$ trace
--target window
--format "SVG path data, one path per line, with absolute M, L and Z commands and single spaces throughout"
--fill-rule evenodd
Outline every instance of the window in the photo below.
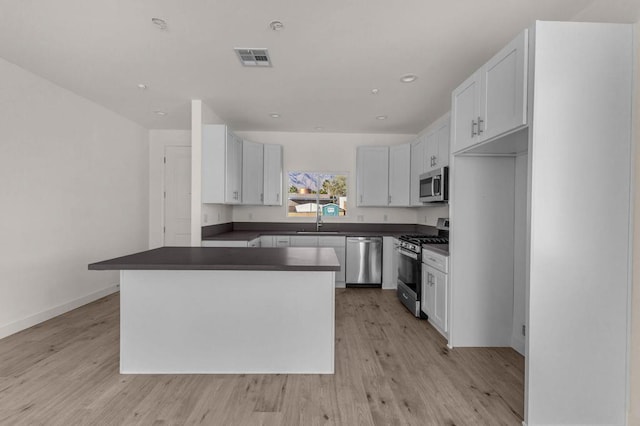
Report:
M 287 217 L 315 217 L 318 213 L 322 216 L 345 216 L 347 207 L 347 175 L 343 173 L 295 172 L 288 172 L 288 204 Z

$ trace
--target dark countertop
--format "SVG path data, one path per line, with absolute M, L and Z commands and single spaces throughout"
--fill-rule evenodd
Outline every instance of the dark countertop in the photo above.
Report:
M 202 238 L 203 241 L 212 240 L 237 241 L 249 241 L 262 236 L 274 235 L 293 236 L 322 236 L 357 237 L 385 236 L 400 237 L 398 236 L 408 233 L 406 232 L 395 232 L 381 231 L 377 232 L 361 231 L 319 232 L 303 231 L 304 232 L 290 231 L 233 231 Z
M 276 248 L 253 248 L 173 247 L 163 247 L 88 265 L 88 270 L 253 270 L 276 271 L 340 271 L 340 265 L 334 249 L 330 248 L 304 248 L 298 247 Z
M 388 223 L 332 222 L 325 222 L 320 232 L 315 233 L 316 227 L 315 222 L 234 222 L 202 227 L 202 240 L 250 241 L 263 235 L 287 235 L 292 236 L 301 235 L 336 236 L 388 236 L 397 237 L 404 234 L 426 233 L 431 234 L 437 233 L 437 228 L 426 225 Z

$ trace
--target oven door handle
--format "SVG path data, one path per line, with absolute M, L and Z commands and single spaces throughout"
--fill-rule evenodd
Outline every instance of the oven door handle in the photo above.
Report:
M 399 254 L 402 255 L 409 257 L 415 260 L 418 260 L 418 255 L 415 253 L 399 248 L 398 251 Z

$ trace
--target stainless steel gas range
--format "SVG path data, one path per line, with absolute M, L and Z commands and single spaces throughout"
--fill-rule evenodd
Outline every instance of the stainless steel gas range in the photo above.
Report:
M 437 227 L 438 231 L 438 235 L 412 234 L 399 236 L 400 244 L 395 254 L 396 256 L 398 273 L 397 284 L 397 294 L 399 299 L 415 317 L 423 317 L 420 307 L 422 282 L 422 245 L 427 244 L 441 246 L 448 244 L 449 222 L 448 218 L 439 218 Z

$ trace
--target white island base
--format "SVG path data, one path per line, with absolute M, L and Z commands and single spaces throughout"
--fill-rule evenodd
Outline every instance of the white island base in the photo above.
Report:
M 334 370 L 334 271 L 171 270 L 121 270 L 120 372 L 124 374 L 186 374 L 209 373 L 237 374 L 294 373 L 332 374 Z

